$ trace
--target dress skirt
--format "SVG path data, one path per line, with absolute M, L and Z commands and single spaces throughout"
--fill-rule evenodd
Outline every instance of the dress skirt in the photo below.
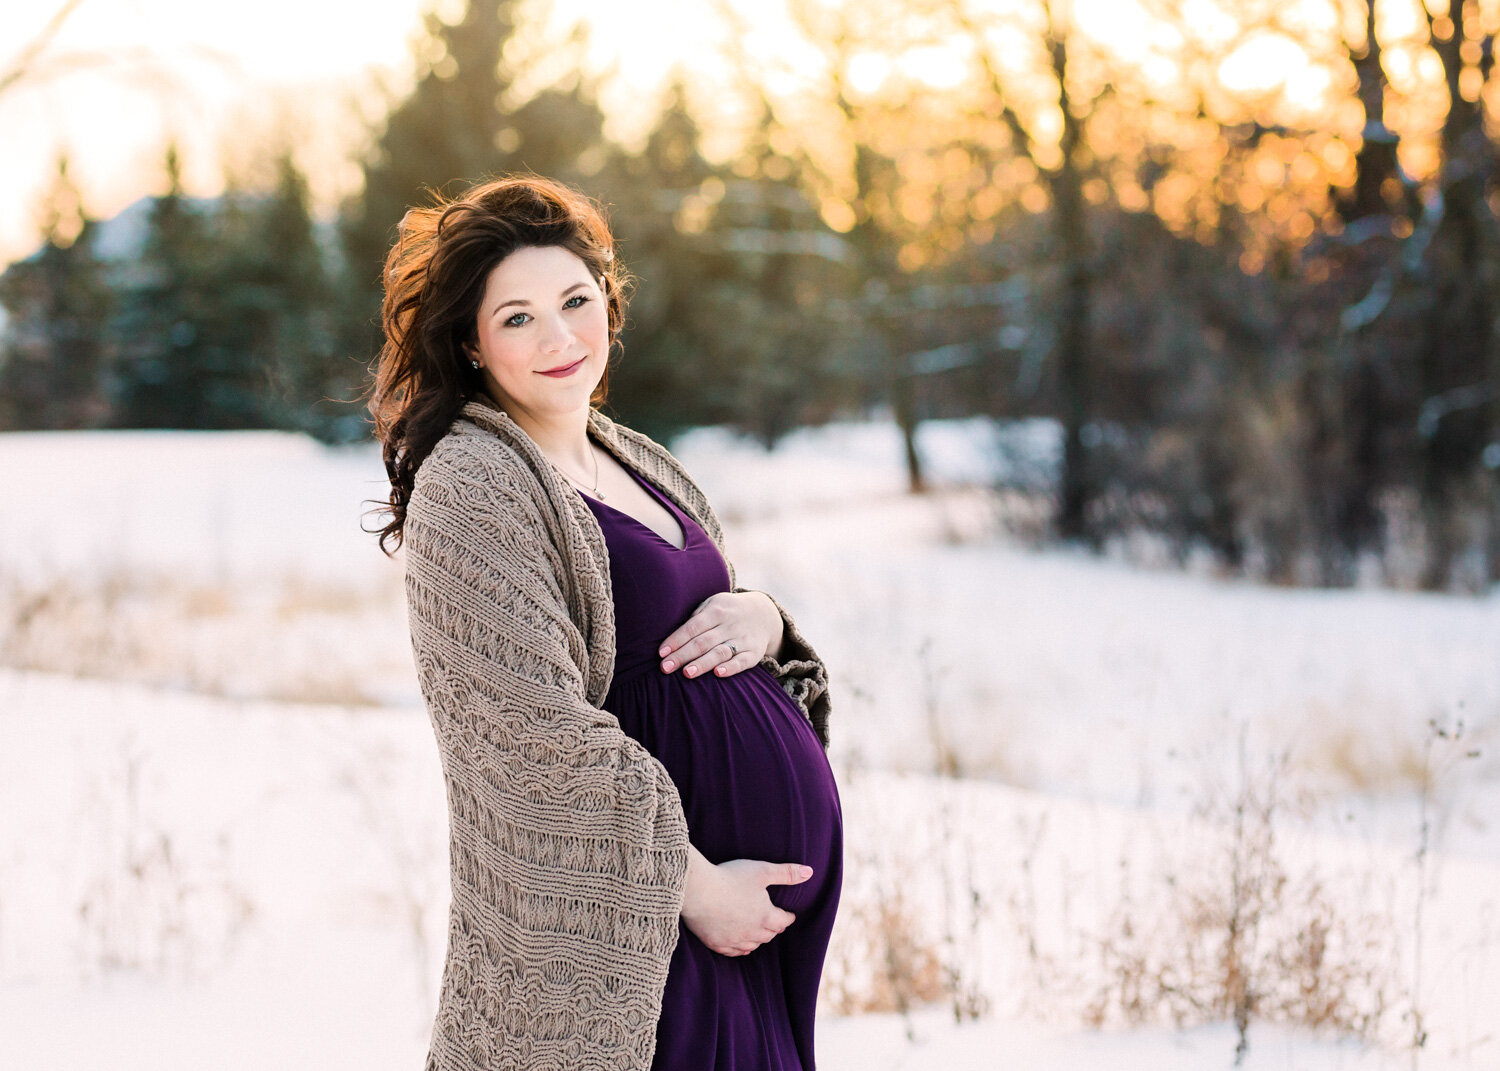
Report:
M 730 590 L 728 571 L 716 545 L 698 525 L 648 481 L 635 479 L 675 517 L 685 539 L 680 549 L 631 516 L 581 492 L 600 523 L 609 551 L 617 640 L 616 668 L 603 707 L 665 767 L 681 795 L 691 842 L 713 864 L 741 858 L 810 865 L 815 874 L 802 884 L 769 886 L 771 902 L 797 916 L 789 928 L 745 956 L 726 957 L 711 951 L 681 923 L 663 995 L 652 1071 L 814 1071 L 814 1017 L 818 988 L 842 884 L 842 814 L 833 772 L 811 724 L 769 671 L 759 665 L 723 678 L 711 671 L 696 678 L 661 671 L 658 647 L 709 595 Z

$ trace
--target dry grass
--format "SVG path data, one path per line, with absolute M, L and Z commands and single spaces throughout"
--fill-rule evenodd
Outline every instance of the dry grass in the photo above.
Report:
M 931 771 L 942 778 L 987 780 L 1027 788 L 1033 780 L 1015 759 L 1014 742 L 1000 713 L 1005 710 L 1005 700 L 983 678 L 953 673 L 953 667 L 943 662 L 932 635 L 923 635 L 914 652 L 921 684 L 920 696 L 922 721 L 931 758 Z
M 1351 911 L 1345 898 L 1336 902 L 1315 873 L 1292 877 L 1271 857 L 1254 858 L 1262 849 L 1228 837 L 1218 847 L 1222 854 L 1144 881 L 1155 897 L 1122 896 L 1096 940 L 1098 978 L 1084 1009 L 1084 1020 L 1094 1027 L 1167 1023 L 1179 1029 L 1211 1022 L 1233 1022 L 1240 1037 L 1240 1052 L 1247 1050 L 1249 1029 L 1253 1022 L 1273 1022 L 1376 1042 L 1388 1012 L 1401 1003 L 1403 992 L 1397 977 L 1395 937 L 1390 916 L 1379 911 Z M 1250 873 L 1234 869 L 1249 864 Z
M 80 974 L 87 979 L 125 970 L 158 979 L 199 980 L 221 967 L 237 947 L 238 939 L 257 914 L 253 901 L 228 876 L 229 841 L 222 834 L 207 855 L 183 850 L 181 838 L 156 817 L 142 791 L 147 757 L 130 743 L 116 768 L 100 772 L 88 785 L 82 845 L 88 852 L 90 873 L 77 896 L 74 912 L 78 921 L 74 950 Z
M 1405 792 L 1421 789 L 1425 775 L 1422 743 L 1398 735 L 1377 733 L 1366 726 L 1353 725 L 1334 717 L 1326 710 L 1313 710 L 1305 721 L 1308 725 L 1321 727 L 1297 753 L 1298 768 L 1314 774 L 1331 776 L 1342 789 L 1364 794 Z
M 930 643 L 921 643 L 915 660 L 921 686 L 915 715 L 924 725 L 937 798 L 912 844 L 893 843 L 890 832 L 848 849 L 845 892 L 825 974 L 826 1009 L 834 1014 L 898 1012 L 945 1000 L 958 1021 L 989 1015 L 1002 995 L 1008 1008 L 1032 1016 L 1101 1028 L 1154 1025 L 1184 1028 L 1221 1021 L 1235 1024 L 1241 1060 L 1254 1023 L 1272 1023 L 1389 1045 L 1401 1016 L 1417 1014 L 1401 962 L 1414 925 L 1395 911 L 1397 875 L 1380 873 L 1367 861 L 1336 872 L 1301 840 L 1283 844 L 1287 822 L 1297 815 L 1286 752 L 1251 761 L 1242 729 L 1235 776 L 1206 776 L 1193 815 L 1155 827 L 1153 843 L 1130 838 L 1112 873 L 1078 857 L 1086 845 L 1061 842 L 1045 810 L 1018 814 L 1015 829 L 999 834 L 1015 851 L 999 870 L 975 864 L 994 855 L 975 826 L 953 822 L 946 782 L 993 771 L 977 769 L 1004 757 L 981 760 L 948 723 L 956 682 L 939 665 Z M 1320 767 L 1339 758 L 1368 783 L 1430 784 L 1430 757 L 1328 736 L 1339 748 L 1312 757 Z M 984 983 L 993 977 L 1004 989 L 992 994 Z
M 998 488 L 994 492 L 993 516 L 999 528 L 1006 536 L 1027 547 L 1040 550 L 1051 542 L 1056 505 L 1055 498 L 1051 493 L 1015 488 Z
M 1240 737 L 1237 774 L 1208 778 L 1192 815 L 1121 824 L 1122 846 L 1111 865 L 1092 854 L 1099 843 L 1073 820 L 1053 822 L 1049 805 L 1023 803 L 1013 811 L 955 821 L 966 795 L 945 778 L 930 785 L 932 796 L 904 842 L 878 813 L 893 806 L 871 795 L 862 806 L 848 777 L 851 819 L 866 810 L 875 827 L 847 849 L 845 891 L 824 977 L 826 1010 L 833 1014 L 897 1012 L 946 1001 L 958 1021 L 1004 1012 L 1100 1029 L 1233 1023 L 1242 1060 L 1256 1024 L 1275 1024 L 1403 1051 L 1421 1022 L 1421 977 L 1410 961 L 1423 922 L 1404 905 L 1414 874 L 1355 852 L 1332 855 L 1301 826 L 1284 752 L 1253 760 Z
M 1251 765 L 1241 736 L 1238 781 L 1227 794 L 1207 796 L 1198 806 L 1192 840 L 1162 843 L 1144 871 L 1137 871 L 1139 859 L 1122 857 L 1120 894 L 1095 942 L 1098 972 L 1083 1017 L 1093 1026 L 1169 1023 L 1178 1029 L 1210 1022 L 1233 1022 L 1238 1038 L 1236 1065 L 1249 1049 L 1249 1029 L 1254 1022 L 1276 1023 L 1377 1042 L 1390 1014 L 1406 997 L 1398 977 L 1399 937 L 1390 912 L 1372 904 L 1373 876 L 1343 883 L 1342 896 L 1335 893 L 1316 862 L 1293 865 L 1279 842 L 1286 757 L 1278 754 L 1257 767 Z
M 977 846 L 957 827 L 945 796 L 938 815 L 938 836 L 930 842 L 908 841 L 882 830 L 864 844 L 858 824 L 847 831 L 844 878 L 838 917 L 825 963 L 820 994 L 820 1010 L 832 1014 L 908 1013 L 920 1007 L 947 1002 L 957 1022 L 984 1017 L 992 1008 L 982 983 L 984 955 L 980 931 L 990 916 L 989 900 L 976 871 Z M 839 778 L 848 788 L 857 790 L 857 770 L 849 767 Z M 941 897 L 940 910 L 934 911 L 930 892 Z
M 899 881 L 891 881 L 892 873 L 887 869 L 877 877 L 872 894 L 848 896 L 850 885 L 841 901 L 837 927 L 825 964 L 820 996 L 831 1014 L 842 1016 L 875 1013 L 907 1013 L 914 1008 L 942 1000 L 947 994 L 944 971 L 936 939 L 927 931 L 917 910 L 908 902 Z M 871 858 L 850 857 L 847 861 L 855 872 L 869 872 L 877 863 Z
M 117 567 L 88 577 L 65 575 L 38 580 L 0 574 L 0 664 L 12 668 L 183 689 L 219 696 L 347 705 L 378 704 L 410 666 L 399 585 L 393 582 L 363 590 L 290 576 L 270 578 L 255 586 L 229 586 Z

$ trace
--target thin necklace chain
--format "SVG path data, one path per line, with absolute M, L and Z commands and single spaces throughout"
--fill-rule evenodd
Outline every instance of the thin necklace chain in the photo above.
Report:
M 588 488 L 599 500 L 605 500 L 605 495 L 598 490 L 599 464 L 597 455 L 590 445 L 590 453 L 594 462 L 594 482 L 593 487 L 589 488 L 583 482 L 578 480 L 554 461 L 554 466 L 578 486 Z

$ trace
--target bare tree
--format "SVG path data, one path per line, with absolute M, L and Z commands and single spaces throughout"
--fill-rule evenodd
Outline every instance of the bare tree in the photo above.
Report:
M 1063 441 L 1063 462 L 1055 523 L 1058 534 L 1066 539 L 1094 539 L 1088 521 L 1090 503 L 1100 494 L 1097 467 L 1091 464 L 1084 428 L 1095 415 L 1095 359 L 1092 342 L 1091 315 L 1094 282 L 1084 186 L 1088 163 L 1087 122 L 1095 104 L 1109 89 L 1107 83 L 1086 100 L 1077 98 L 1071 66 L 1075 39 L 1071 21 L 1058 10 L 1058 0 L 1039 0 L 1045 60 L 1043 69 L 1062 120 L 1055 162 L 1048 163 L 1028 122 L 1020 113 L 987 36 L 996 17 L 973 14 L 965 0 L 952 0 L 949 11 L 960 31 L 972 40 L 988 97 L 988 115 L 1010 133 L 1010 150 L 1031 162 L 1049 196 L 1052 208 L 1051 223 L 1061 262 L 1063 290 L 1058 310 L 1055 352 Z
M 920 90 L 911 86 L 870 94 L 858 92 L 852 72 L 859 61 L 876 55 L 892 60 L 915 49 L 941 42 L 946 32 L 940 0 L 886 0 L 862 5 L 828 4 L 812 0 L 791 0 L 787 10 L 802 43 L 821 57 L 815 68 L 800 64 L 796 72 L 811 90 L 800 103 L 815 100 L 826 109 L 816 138 L 804 138 L 797 159 L 816 199 L 840 203 L 848 211 L 849 225 L 842 239 L 856 275 L 864 281 L 864 293 L 849 319 L 866 326 L 860 347 L 866 372 L 888 398 L 903 438 L 909 490 L 920 493 L 926 483 L 915 437 L 919 420 L 913 359 L 923 348 L 921 329 L 904 297 L 911 280 L 900 264 L 900 248 L 914 237 L 914 227 L 902 217 L 898 204 L 905 181 L 899 154 L 937 151 L 933 130 L 919 130 L 915 118 Z M 724 0 L 716 0 L 717 11 L 731 30 L 728 47 L 730 61 L 744 85 L 757 87 L 765 104 L 788 131 L 800 129 L 801 122 L 781 118 L 789 105 L 771 101 L 759 86 L 763 77 L 741 44 L 748 37 L 743 18 Z

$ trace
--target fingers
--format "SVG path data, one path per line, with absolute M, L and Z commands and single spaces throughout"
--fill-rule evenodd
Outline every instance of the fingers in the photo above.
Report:
M 658 650 L 659 657 L 668 658 L 678 666 L 699 653 L 702 649 L 685 654 L 680 650 L 704 632 L 724 624 L 728 617 L 723 608 L 713 604 L 719 596 L 715 595 L 701 602 L 685 622 L 665 638 Z
M 781 922 L 780 926 L 766 926 L 764 930 L 760 930 L 760 944 L 764 944 L 790 926 L 790 922 Z
M 764 883 L 768 885 L 773 884 L 784 885 L 799 884 L 811 878 L 814 872 L 812 868 L 801 864 L 789 863 L 765 863 Z
M 744 638 L 731 635 L 727 625 L 714 625 L 689 640 L 663 660 L 661 667 L 664 672 L 671 672 L 681 666 L 686 677 L 697 677 L 713 669 L 721 677 L 749 668 L 758 663 L 759 657 Z
M 667 650 L 666 661 L 682 665 L 729 638 L 725 622 L 716 618 L 711 610 L 694 615 L 664 642 L 658 651 Z
M 765 892 L 767 886 L 775 884 L 798 884 L 812 876 L 812 868 L 797 863 L 776 863 L 758 860 L 736 859 L 718 865 L 731 876 L 728 899 L 735 902 L 730 912 L 736 919 L 714 935 L 710 948 L 721 955 L 745 955 L 779 935 L 796 921 L 797 914 L 778 907 Z
M 722 955 L 731 956 L 746 955 L 773 939 L 785 930 L 795 918 L 789 913 L 777 911 L 777 915 L 786 915 L 786 921 L 778 926 L 764 926 L 756 933 L 737 942 L 733 942 L 722 947 L 712 949 Z
M 737 641 L 727 640 L 712 648 L 702 657 L 684 669 L 690 676 L 695 676 L 711 667 L 717 676 L 728 676 L 756 665 L 760 661 L 754 652 L 747 650 Z M 703 670 L 696 669 L 701 665 Z
M 763 941 L 750 941 L 746 940 L 715 947 L 711 946 L 711 951 L 729 957 L 742 956 L 748 954 L 765 942 Z
M 666 638 L 658 648 L 662 671 L 668 673 L 681 669 L 686 677 L 697 677 L 712 671 L 723 677 L 754 667 L 768 649 L 768 638 L 759 607 L 766 597 L 754 592 L 718 592 L 702 601 L 685 623 Z

